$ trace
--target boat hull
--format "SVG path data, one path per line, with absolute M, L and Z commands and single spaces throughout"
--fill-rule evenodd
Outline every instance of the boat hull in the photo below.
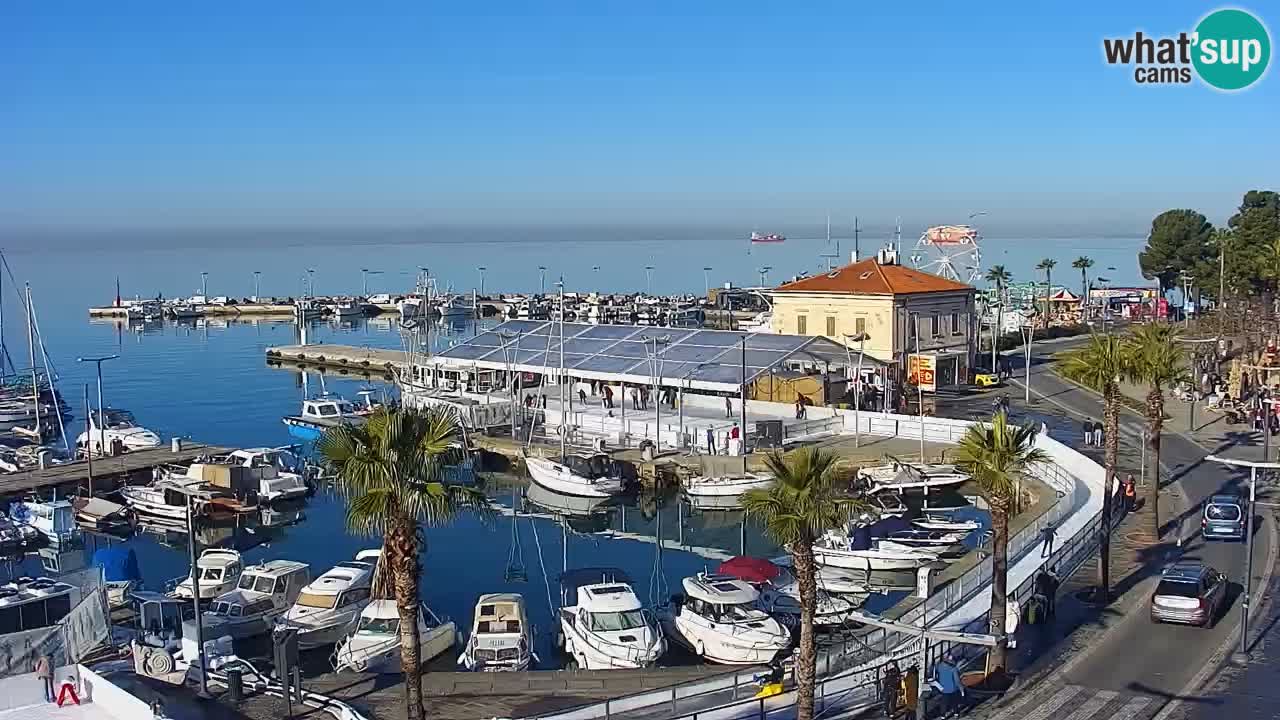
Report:
M 345 670 L 381 674 L 401 674 L 401 648 L 398 635 L 379 640 L 356 636 L 349 637 L 340 644 L 335 655 L 335 672 L 341 672 Z M 433 628 L 420 630 L 420 662 L 425 664 L 447 651 L 455 645 L 457 637 L 457 628 L 454 622 L 446 622 Z
M 762 489 L 770 487 L 774 481 L 772 477 L 746 477 L 742 478 L 716 478 L 701 480 L 695 478 L 687 482 L 684 487 L 685 493 L 692 497 L 738 497 L 753 489 Z
M 588 498 L 609 498 L 622 492 L 622 480 L 613 478 L 594 480 L 575 475 L 566 467 L 549 459 L 526 457 L 526 466 L 533 481 L 548 490 L 565 495 Z

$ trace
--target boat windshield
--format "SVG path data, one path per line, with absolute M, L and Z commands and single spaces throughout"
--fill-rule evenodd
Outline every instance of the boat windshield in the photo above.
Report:
M 331 609 L 335 606 L 338 596 L 335 594 L 320 594 L 303 591 L 299 595 L 296 601 L 297 606 L 326 609 Z
M 360 619 L 357 632 L 369 634 L 395 634 L 398 632 L 399 618 L 371 618 L 362 616 Z
M 639 610 L 617 612 L 596 612 L 588 614 L 590 630 L 597 632 L 620 631 L 641 628 L 647 625 L 643 611 Z
M 212 612 L 216 614 L 232 617 L 241 617 L 243 609 L 241 605 L 222 601 L 213 603 L 211 608 Z
M 764 619 L 769 616 L 759 609 L 746 605 L 712 605 L 710 609 L 710 617 L 717 622 L 728 623 L 751 622 Z
M 205 568 L 200 577 L 201 580 L 221 581 L 223 578 L 223 568 Z
M 267 576 L 261 576 L 253 574 L 246 574 L 241 576 L 238 586 L 239 589 L 253 591 L 266 594 L 272 593 L 274 588 L 277 584 L 276 580 Z M 281 589 L 284 587 L 282 578 L 280 582 Z
M 122 410 L 108 409 L 102 413 L 105 420 L 104 427 L 116 429 L 121 428 L 127 428 L 136 426 L 136 421 L 130 412 Z

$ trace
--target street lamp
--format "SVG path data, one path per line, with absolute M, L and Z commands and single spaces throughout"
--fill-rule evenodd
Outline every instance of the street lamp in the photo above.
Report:
M 254 291 L 253 300 L 255 303 L 259 301 L 260 291 L 260 281 L 261 271 L 253 271 L 254 287 Z
M 855 384 L 855 405 L 854 409 L 855 425 L 855 448 L 860 447 L 860 403 L 861 379 L 861 371 L 864 354 L 864 345 L 868 334 L 864 333 L 844 334 L 846 354 L 849 360 L 849 365 L 852 366 L 851 349 L 849 343 L 856 340 L 859 344 L 859 356 L 856 370 L 853 376 L 853 380 Z
M 770 266 L 761 266 L 757 271 L 760 276 L 760 286 L 764 288 L 767 284 L 767 278 L 768 272 L 773 268 Z
M 1034 328 L 1033 319 L 1035 314 L 1034 311 L 1028 310 L 1023 313 L 1024 321 L 1020 328 L 1024 342 L 1024 368 L 1025 372 L 1024 385 L 1024 403 L 1030 403 L 1030 367 L 1032 356 L 1032 344 L 1034 337 Z
M 95 362 L 97 379 L 98 411 L 97 423 L 98 437 L 98 448 L 101 455 L 103 451 L 103 443 L 105 438 L 104 429 L 105 425 L 104 418 L 102 364 L 107 361 L 118 359 L 118 355 L 94 357 L 78 357 L 76 362 Z M 88 438 L 86 442 L 86 454 L 92 453 L 91 442 L 92 438 Z M 92 412 L 92 408 L 86 408 L 87 412 Z
M 545 280 L 547 268 L 546 266 L 537 266 L 540 274 L 540 294 L 545 294 Z
M 365 268 L 361 268 L 362 284 L 362 289 L 361 291 L 362 297 L 367 297 L 368 293 L 367 286 L 367 279 L 368 275 L 375 275 L 382 274 L 382 271 Z
M 646 295 L 651 295 L 651 289 L 652 273 L 654 269 L 654 266 L 648 265 L 644 267 L 646 275 Z
M 479 273 L 480 278 L 480 282 L 479 291 L 481 295 L 485 295 L 485 273 L 488 267 L 484 266 L 479 266 L 477 269 Z
M 1260 462 L 1218 457 L 1217 455 L 1208 455 L 1205 460 L 1233 466 L 1250 468 L 1249 502 L 1245 515 L 1245 540 L 1247 548 L 1243 578 L 1243 591 L 1241 597 L 1241 617 L 1239 650 L 1232 655 L 1232 663 L 1239 665 L 1248 665 L 1248 631 L 1253 550 L 1253 510 L 1256 498 L 1257 473 L 1259 469 L 1275 471 L 1280 469 L 1280 463 Z
M 314 288 L 314 276 L 316 271 L 315 268 L 309 268 L 306 270 L 307 274 L 307 287 L 306 291 L 309 298 L 315 295 Z
M 704 278 L 704 294 L 709 296 L 709 274 L 713 268 L 709 266 L 703 266 Z

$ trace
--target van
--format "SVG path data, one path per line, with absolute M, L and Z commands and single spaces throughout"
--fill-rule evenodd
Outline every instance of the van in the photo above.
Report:
M 1213 495 L 1205 504 L 1202 520 L 1202 535 L 1206 540 L 1215 539 L 1229 539 L 1240 540 L 1244 538 L 1247 516 L 1244 500 L 1237 495 Z

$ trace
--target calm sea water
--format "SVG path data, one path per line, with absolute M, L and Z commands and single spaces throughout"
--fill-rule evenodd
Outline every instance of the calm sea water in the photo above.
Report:
M 13 363 L 25 368 L 27 348 L 20 289 L 29 282 L 44 345 L 74 412 L 72 436 L 82 429 L 84 389 L 93 393 L 93 365 L 76 362 L 77 357 L 118 354 L 104 366 L 106 404 L 132 410 L 141 423 L 166 437 L 181 436 L 226 446 L 271 446 L 291 443 L 280 418 L 297 410 L 302 394 L 299 374 L 265 367 L 264 350 L 297 341 L 297 327 L 288 321 L 224 322 L 216 320 L 132 326 L 88 320 L 87 307 L 112 301 L 117 277 L 124 297 L 185 296 L 198 291 L 205 271 L 210 295 L 249 296 L 258 271 L 262 295 L 298 295 L 308 269 L 312 269 L 317 294 L 358 293 L 364 267 L 370 292 L 401 292 L 410 289 L 419 266 L 461 292 L 478 286 L 483 265 L 487 291 L 532 291 L 540 286 L 539 265 L 546 266 L 548 280 L 563 273 L 569 290 L 633 291 L 646 289 L 648 266 L 652 266 L 652 291 L 702 293 L 706 265 L 711 283 L 758 284 L 758 269 L 770 265 L 769 280 L 826 266 L 824 240 L 790 240 L 782 245 L 746 247 L 745 241 L 643 243 L 581 242 L 339 246 L 129 251 L 115 246 L 73 250 L 7 252 L 11 273 L 3 276 L 4 341 Z M 556 577 L 567 560 L 568 567 L 617 566 L 630 573 L 642 598 L 657 601 L 679 586 L 680 578 L 719 564 L 693 551 L 655 548 L 660 516 L 664 541 L 736 554 L 770 555 L 778 549 L 736 513 L 695 512 L 672 500 L 660 509 L 644 500 L 559 524 L 549 517 L 460 518 L 450 526 L 429 529 L 422 584 L 425 599 L 436 610 L 467 626 L 477 595 L 486 592 L 523 592 L 529 600 L 544 665 L 554 666 L 552 610 L 558 596 Z M 309 562 L 315 575 L 377 542 L 345 532 L 342 502 L 321 493 L 301 509 L 301 518 L 286 515 L 233 527 L 209 529 L 200 541 L 241 548 L 250 562 L 281 557 Z M 1116 284 L 1139 282 L 1135 259 L 1140 240 L 1122 239 L 1111 241 L 987 241 L 987 264 L 1004 263 L 1020 281 L 1033 278 L 1031 267 L 1046 254 L 1059 260 L 1058 279 L 1072 283 L 1071 259 L 1084 253 Z M 187 571 L 185 536 L 144 534 L 125 542 L 137 550 L 146 582 L 155 587 Z M 343 324 L 317 323 L 310 332 L 311 340 L 398 349 L 403 344 L 394 321 L 374 319 Z M 84 561 L 103 540 L 90 537 L 83 552 L 47 558 L 69 568 Z M 365 385 L 360 380 L 328 377 L 328 389 L 351 396 Z M 34 556 L 8 566 L 9 573 L 38 572 L 42 561 Z M 490 492 L 503 505 L 512 505 L 511 487 L 498 483 Z M 524 566 L 528 580 L 509 580 L 511 566 Z M 471 335 L 476 328 L 465 324 L 450 332 Z M 445 344 L 456 338 L 443 333 L 435 341 Z

